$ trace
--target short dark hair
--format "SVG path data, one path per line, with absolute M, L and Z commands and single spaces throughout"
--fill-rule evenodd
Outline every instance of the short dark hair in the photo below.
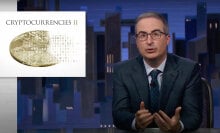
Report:
M 159 20 L 161 20 L 161 21 L 164 25 L 164 31 L 162 31 L 168 34 L 169 34 L 169 28 L 167 20 L 164 18 L 164 16 L 158 13 L 154 12 L 145 12 L 147 13 L 143 13 L 139 15 L 136 19 L 135 24 L 135 32 L 136 30 L 136 26 L 139 21 L 144 18 L 155 18 Z

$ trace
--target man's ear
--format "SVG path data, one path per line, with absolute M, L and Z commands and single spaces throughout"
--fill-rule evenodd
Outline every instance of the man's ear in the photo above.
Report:
M 169 34 L 166 36 L 167 40 L 167 46 L 168 46 L 170 42 L 171 36 Z

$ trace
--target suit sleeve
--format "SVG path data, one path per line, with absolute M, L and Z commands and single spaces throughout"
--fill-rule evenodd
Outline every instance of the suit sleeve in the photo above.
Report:
M 123 77 L 121 73 L 122 73 L 121 69 L 120 69 L 117 67 L 114 68 L 113 79 L 113 94 L 112 111 L 114 125 L 118 128 L 127 130 L 131 130 L 132 129 L 131 124 L 132 126 L 132 122 L 135 116 L 133 112 L 132 114 L 130 110 L 129 97 L 129 95 L 127 89 L 123 83 Z
M 202 108 L 203 104 L 202 99 L 203 101 L 202 94 L 203 92 L 201 87 L 201 83 L 200 68 L 198 64 L 196 64 L 192 70 L 187 82 L 185 91 L 183 97 L 183 101 L 181 115 L 181 121 L 183 122 L 185 131 L 190 130 L 194 130 L 198 128 L 199 128 L 202 121 Z

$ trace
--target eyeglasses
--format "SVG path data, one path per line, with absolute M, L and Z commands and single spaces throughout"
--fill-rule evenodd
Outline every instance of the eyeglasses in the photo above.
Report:
M 148 32 L 140 31 L 137 35 L 136 33 L 135 38 L 139 40 L 139 41 L 143 41 L 147 40 L 149 34 L 150 36 L 153 40 L 155 40 L 160 39 L 162 34 L 164 35 L 168 35 L 168 34 L 163 32 L 159 30 L 155 30 L 150 33 L 146 33 Z

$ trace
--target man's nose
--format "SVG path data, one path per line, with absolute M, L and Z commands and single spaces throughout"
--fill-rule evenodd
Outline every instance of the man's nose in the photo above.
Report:
M 150 34 L 148 34 L 147 37 L 146 41 L 149 45 L 150 44 L 154 41 L 153 40 Z

